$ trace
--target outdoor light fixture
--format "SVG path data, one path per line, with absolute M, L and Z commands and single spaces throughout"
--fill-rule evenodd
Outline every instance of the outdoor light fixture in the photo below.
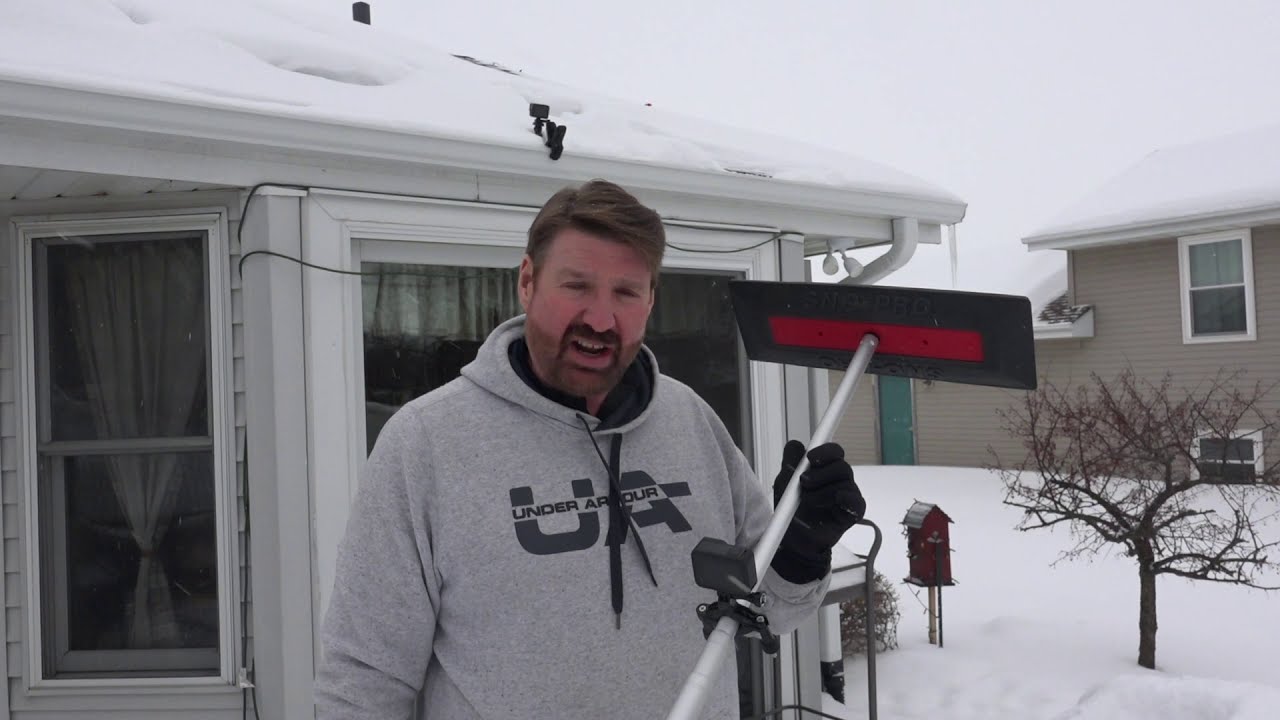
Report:
M 829 251 L 822 264 L 822 268 L 825 274 L 830 275 L 835 275 L 839 270 L 839 264 L 834 251 L 829 248 Z
M 850 278 L 856 278 L 862 273 L 864 266 L 860 261 L 844 252 L 843 256 L 844 262 L 844 269 Z
M 836 275 L 842 266 L 850 278 L 856 278 L 864 268 L 863 264 L 843 251 L 837 252 L 828 243 L 828 255 L 823 259 L 822 268 L 826 275 Z

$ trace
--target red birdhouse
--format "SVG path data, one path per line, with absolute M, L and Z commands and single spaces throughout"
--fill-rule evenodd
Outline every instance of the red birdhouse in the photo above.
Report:
M 949 526 L 954 521 L 937 506 L 916 501 L 911 507 L 902 521 L 907 538 L 909 565 L 909 577 L 905 578 L 905 582 L 924 587 L 948 586 L 955 584 L 951 576 Z

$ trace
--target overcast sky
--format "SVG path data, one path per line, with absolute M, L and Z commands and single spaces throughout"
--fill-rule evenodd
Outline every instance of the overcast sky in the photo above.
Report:
M 627 3 L 604 0 L 372 0 L 373 25 L 418 38 L 441 49 L 489 58 L 530 74 L 709 119 L 790 136 L 892 165 L 960 195 L 970 206 L 958 230 L 960 287 L 1021 293 L 1060 261 L 1056 253 L 1027 253 L 1019 240 L 1055 218 L 1062 209 L 1155 149 L 1280 121 L 1280 41 L 1280 2 L 1270 0 L 1205 2 L 1186 0 L 1077 0 L 1054 3 L 1024 0 L 787 0 L 647 0 Z M 922 248 L 908 268 L 887 279 L 886 283 L 951 286 L 946 246 Z M 349 0 L 289 0 L 349 18 Z

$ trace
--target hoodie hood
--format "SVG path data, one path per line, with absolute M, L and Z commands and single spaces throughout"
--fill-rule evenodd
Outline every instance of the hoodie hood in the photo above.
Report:
M 643 345 L 617 387 L 607 397 L 601 409 L 601 418 L 587 413 L 584 400 L 545 386 L 528 370 L 522 374 L 520 353 L 528 354 L 524 344 L 526 316 L 520 315 L 501 324 L 488 336 L 478 351 L 476 359 L 461 369 L 461 374 L 485 390 L 527 409 L 551 421 L 569 425 L 580 430 L 584 428 L 583 417 L 590 431 L 599 433 L 626 432 L 644 421 L 649 414 L 659 391 L 657 359 L 648 347 Z

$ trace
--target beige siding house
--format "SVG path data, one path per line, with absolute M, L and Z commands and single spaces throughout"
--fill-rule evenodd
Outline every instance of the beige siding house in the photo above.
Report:
M 1092 372 L 1110 378 L 1126 367 L 1155 382 L 1168 370 L 1177 383 L 1191 385 L 1224 371 L 1244 370 L 1248 381 L 1280 382 L 1280 125 L 1154 153 L 1063 214 L 1060 221 L 1022 240 L 1032 252 L 1055 250 L 1066 254 L 1066 271 L 1056 277 L 1060 287 L 1032 290 L 1038 374 L 1058 386 L 1087 380 Z M 1020 444 L 1002 431 L 998 411 L 1019 404 L 1023 392 L 911 380 L 909 413 L 886 404 L 879 386 L 898 380 L 877 378 L 861 387 L 837 434 L 857 464 L 891 463 L 883 439 L 896 411 L 910 427 L 915 465 L 982 466 L 998 455 L 1005 460 L 1021 460 Z M 1256 461 L 1273 464 L 1280 449 L 1273 437 L 1254 441 Z M 1262 410 L 1273 413 L 1280 409 L 1280 392 L 1273 392 Z

